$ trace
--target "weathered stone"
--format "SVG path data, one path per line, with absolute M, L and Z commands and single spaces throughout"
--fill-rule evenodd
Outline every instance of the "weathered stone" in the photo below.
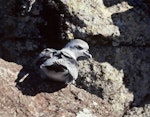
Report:
M 132 2 L 132 0 L 126 1 L 113 1 L 109 0 L 105 1 L 101 0 L 80 0 L 82 1 L 74 0 L 75 1 L 71 0 L 70 1 L 66 0 L 60 0 L 66 5 L 67 5 L 69 13 L 73 16 L 79 17 L 78 18 L 82 21 L 78 22 L 76 20 L 66 19 L 66 23 L 69 29 L 68 38 L 71 33 L 75 36 L 71 38 L 86 38 L 88 35 L 102 35 L 109 38 L 113 41 L 113 45 L 117 43 L 117 46 L 121 44 L 128 45 L 132 45 L 130 44 L 137 45 L 141 45 L 141 46 L 145 45 L 150 44 L 149 38 L 150 26 L 150 17 L 146 14 L 148 13 L 141 8 L 145 8 L 145 4 L 140 1 L 136 1 Z M 101 36 L 99 36 L 99 38 L 97 41 L 101 40 Z M 90 42 L 92 41 L 96 41 L 94 40 L 90 40 Z M 137 6 L 140 5 L 140 7 Z M 75 21 L 75 26 L 74 24 Z
M 123 79 L 124 75 L 123 70 L 118 71 L 118 70 L 113 67 L 108 63 L 107 62 L 103 63 L 99 63 L 93 60 L 93 61 L 88 62 L 84 61 L 85 62 L 80 62 L 80 77 L 78 80 L 79 87 L 81 87 L 90 92 L 102 98 L 111 104 L 113 108 L 114 112 L 118 113 L 119 116 L 122 116 L 124 113 L 125 108 L 129 108 L 128 107 L 133 100 L 133 95 L 130 93 L 128 91 L 123 84 Z
M 128 111 L 126 113 L 124 117 L 149 117 L 150 115 L 150 105 L 148 104 L 147 104 L 142 108 L 135 107 Z
M 0 19 L 1 26 L 0 24 L 0 29 L 4 29 L 0 31 L 1 35 L 3 35 L 4 36 L 0 38 L 6 39 L 25 38 L 38 38 L 39 36 L 39 30 L 36 26 L 36 23 L 41 22 L 40 20 L 41 20 L 39 16 L 34 17 L 28 16 L 24 14 L 23 15 L 21 14 L 25 11 L 21 10 L 21 1 L 12 0 L 8 1 L 3 1 L 1 0 L 0 3 L 0 9 L 2 12 L 0 13 L 1 21 Z
M 129 90 L 129 91 L 133 92 L 134 96 L 134 101 L 133 105 L 140 105 L 144 103 L 145 102 L 142 102 L 149 93 L 150 95 L 150 76 L 150 71 L 149 73 L 150 67 L 150 53 L 150 49 L 148 46 L 147 48 L 143 47 L 108 47 L 102 48 L 104 47 L 101 47 L 97 48 L 91 48 L 91 52 L 96 60 L 100 62 L 104 62 L 106 61 L 112 65 L 119 70 L 123 69 L 124 77 L 123 81 L 125 85 Z
M 49 116 L 53 117 L 60 116 L 70 117 L 70 116 L 74 117 L 88 114 L 92 116 L 93 117 L 102 117 L 106 116 L 111 117 L 116 117 L 116 115 L 112 108 L 110 104 L 94 95 L 92 95 L 84 90 L 71 85 L 68 86 L 59 90 L 60 91 L 48 93 L 48 90 L 52 90 L 52 85 L 47 82 L 42 81 L 44 82 L 39 81 L 40 83 L 38 84 L 33 84 L 31 87 L 30 82 L 25 82 L 27 83 L 26 85 L 24 80 L 26 80 L 30 77 L 27 77 L 26 75 L 25 79 L 21 82 L 24 82 L 24 85 L 20 83 L 16 85 L 15 81 L 18 76 L 19 72 L 22 68 L 22 66 L 9 62 L 3 61 L 5 60 L 0 59 L 0 98 L 0 116 L 3 117 L 22 116 L 27 117 L 36 116 L 40 116 L 44 117 L 45 116 Z M 30 96 L 36 92 L 38 92 L 35 96 Z M 56 89 L 59 85 L 57 83 L 54 88 Z M 39 92 L 38 91 L 39 89 L 43 89 L 43 92 Z M 38 78 L 34 77 L 36 81 L 38 83 Z M 31 78 L 31 83 L 32 81 L 35 83 L 33 78 L 32 80 Z M 21 93 L 24 92 L 24 95 Z M 47 92 L 45 89 L 47 88 Z M 44 94 L 44 90 L 46 91 Z M 33 86 L 35 85 L 36 87 Z

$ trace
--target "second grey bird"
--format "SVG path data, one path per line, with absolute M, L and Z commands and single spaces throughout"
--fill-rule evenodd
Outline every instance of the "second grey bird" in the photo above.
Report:
M 80 57 L 84 57 L 88 59 L 88 58 L 92 58 L 92 57 L 88 50 L 89 50 L 89 48 L 88 44 L 84 41 L 79 39 L 74 39 L 76 40 L 73 40 L 67 44 L 66 45 L 65 47 L 60 50 L 50 49 L 48 48 L 43 50 L 40 54 L 38 58 L 37 63 L 39 64 L 41 71 L 49 78 L 58 81 L 64 82 L 67 84 L 73 82 L 77 79 L 78 75 L 78 64 L 77 62 Z

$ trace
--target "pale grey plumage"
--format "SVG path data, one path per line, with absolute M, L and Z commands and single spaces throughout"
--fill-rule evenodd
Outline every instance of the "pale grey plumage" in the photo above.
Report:
M 78 68 L 77 61 L 72 58 L 69 57 L 60 52 L 61 53 L 58 53 L 51 58 L 46 60 L 41 66 L 40 64 L 40 67 L 45 73 L 49 78 L 59 81 L 64 81 L 62 82 L 69 83 L 71 81 L 73 81 L 73 79 L 77 79 L 78 75 Z M 48 67 L 51 66 L 50 68 Z
M 78 39 L 76 39 L 66 44 L 66 46 L 60 50 L 50 49 L 44 49 L 40 54 L 38 58 L 38 62 L 41 70 L 45 73 L 47 77 L 54 80 L 59 81 L 65 82 L 67 84 L 71 82 L 75 82 L 73 81 L 76 80 L 78 76 L 78 65 L 77 61 L 79 57 L 81 57 L 92 58 L 91 53 L 90 55 L 88 51 L 89 47 L 88 45 L 85 41 Z

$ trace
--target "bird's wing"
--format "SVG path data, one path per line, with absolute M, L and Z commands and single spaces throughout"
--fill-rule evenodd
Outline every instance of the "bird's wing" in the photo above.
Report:
M 63 62 L 62 60 L 63 63 L 67 68 L 68 69 L 70 74 L 73 78 L 73 79 L 77 79 L 78 75 L 78 64 L 76 60 L 70 56 L 69 56 L 66 54 L 61 53 L 64 54 L 62 56 Z
M 76 80 L 78 76 L 78 65 L 75 60 L 71 59 L 73 60 L 69 60 L 66 62 L 66 66 L 69 71 L 71 76 L 72 76 L 74 80 Z
M 57 50 L 55 49 L 49 48 L 47 48 L 43 50 L 39 55 L 41 57 L 47 56 L 48 57 L 52 57 L 53 54 L 57 52 Z
M 62 66 L 66 67 L 69 73 L 73 78 L 73 79 L 77 79 L 78 75 L 78 66 L 77 61 L 72 58 L 71 57 L 71 56 L 68 57 L 62 53 L 58 53 L 61 55 L 53 56 L 53 57 L 46 60 L 41 66 L 41 67 L 44 66 L 51 66 L 55 64 L 55 65 Z
M 49 48 L 47 48 L 43 50 L 36 59 L 35 62 L 36 65 L 40 65 L 45 61 L 50 58 L 52 58 L 55 53 L 57 53 L 57 50 Z

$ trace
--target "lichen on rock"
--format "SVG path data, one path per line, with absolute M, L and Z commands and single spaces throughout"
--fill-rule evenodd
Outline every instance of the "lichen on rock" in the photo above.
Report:
M 81 87 L 83 88 L 89 92 L 94 94 L 102 98 L 111 104 L 113 109 L 117 114 L 118 112 L 118 116 L 122 116 L 124 112 L 125 108 L 130 108 L 128 107 L 133 100 L 133 94 L 129 92 L 128 91 L 127 87 L 126 89 L 123 83 L 124 74 L 122 70 L 118 71 L 117 69 L 113 67 L 108 63 L 107 62 L 103 63 L 99 63 L 93 60 L 94 61 L 89 62 L 85 61 L 80 63 L 80 75 L 79 73 L 80 79 L 79 77 L 78 82 L 80 89 Z

